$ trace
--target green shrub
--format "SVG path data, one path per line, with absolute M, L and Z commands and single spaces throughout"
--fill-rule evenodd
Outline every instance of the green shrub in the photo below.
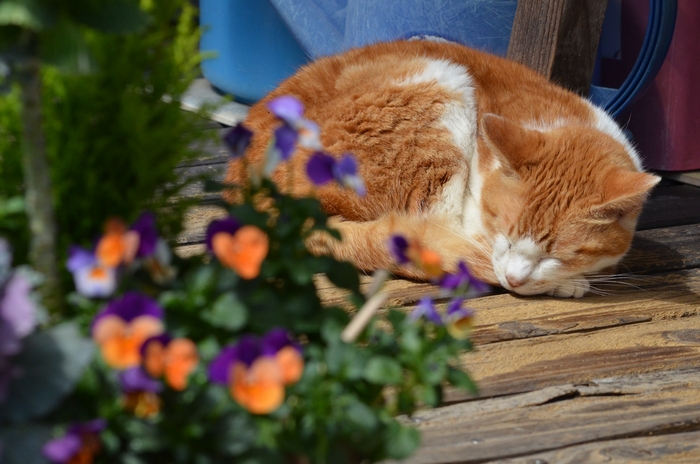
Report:
M 151 17 L 149 25 L 139 32 L 119 35 L 83 30 L 96 67 L 96 71 L 88 74 L 63 74 L 54 68 L 45 67 L 43 73 L 44 121 L 59 233 L 57 247 L 64 251 L 69 243 L 88 244 L 108 215 L 117 215 L 130 221 L 140 210 L 162 208 L 183 184 L 173 170 L 177 164 L 196 155 L 193 144 L 204 137 L 200 118 L 180 110 L 177 100 L 198 72 L 198 32 L 195 9 L 185 0 L 152 0 L 141 4 Z M 19 92 L 14 88 L 0 99 L 0 197 L 8 197 L 22 193 L 20 133 L 21 129 Z M 167 209 L 173 213 L 161 225 L 166 234 L 175 233 L 184 205 Z M 16 259 L 22 260 L 23 256 L 16 254 Z

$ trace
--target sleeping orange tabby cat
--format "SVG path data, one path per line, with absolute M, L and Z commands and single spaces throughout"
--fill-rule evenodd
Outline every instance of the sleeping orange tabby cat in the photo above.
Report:
M 279 95 L 294 95 L 305 105 L 307 118 L 320 124 L 322 146 L 335 157 L 348 152 L 356 155 L 368 192 L 363 198 L 334 185 L 314 189 L 303 171 L 311 150 L 299 150 L 290 162 L 279 167 L 273 177 L 284 179 L 293 168 L 293 194 L 316 194 L 342 236 L 342 242 L 320 234 L 308 242 L 313 252 L 334 254 L 367 271 L 393 266 L 386 242 L 392 233 L 402 233 L 437 251 L 450 269 L 462 258 L 478 278 L 522 295 L 547 294 L 562 297 L 582 297 L 590 288 L 588 277 L 615 266 L 628 249 L 643 202 L 659 178 L 643 172 L 640 159 L 615 122 L 605 112 L 521 65 L 455 44 L 426 41 L 403 41 L 373 45 L 309 64 L 250 109 L 245 125 L 255 132 L 247 156 L 250 163 L 260 163 L 272 131 L 278 123 L 265 104 Z M 241 162 L 232 162 L 227 180 L 240 181 Z M 415 269 L 401 268 L 396 274 L 415 279 L 427 278 Z

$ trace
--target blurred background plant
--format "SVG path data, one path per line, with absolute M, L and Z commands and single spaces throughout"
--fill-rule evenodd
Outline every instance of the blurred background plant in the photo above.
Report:
M 186 181 L 177 178 L 173 167 L 197 154 L 193 147 L 212 132 L 202 130 L 203 122 L 197 116 L 180 110 L 178 98 L 197 74 L 201 55 L 198 50 L 199 33 L 195 8 L 187 0 L 109 0 L 105 1 L 73 0 L 57 2 L 46 0 L 3 0 L 0 4 L 0 56 L 5 63 L 4 91 L 0 96 L 0 199 L 24 196 L 30 234 L 14 242 L 17 262 L 29 261 L 47 278 L 42 287 L 45 296 L 60 294 L 68 278 L 58 276 L 68 243 L 89 243 L 108 214 L 131 220 L 143 208 L 164 209 L 158 220 L 171 238 L 177 230 L 185 204 L 169 202 Z M 48 297 L 47 307 L 60 306 L 60 299 Z M 0 229 L 15 226 L 0 224 Z

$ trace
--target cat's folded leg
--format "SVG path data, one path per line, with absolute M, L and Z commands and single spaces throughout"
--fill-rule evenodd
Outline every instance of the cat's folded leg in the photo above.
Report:
M 422 218 L 398 213 L 390 213 L 375 220 L 362 222 L 346 221 L 336 216 L 329 219 L 329 226 L 339 231 L 342 237 L 340 241 L 325 233 L 314 233 L 307 241 L 307 245 L 312 253 L 320 255 L 331 255 L 340 260 L 351 262 L 359 269 L 370 272 L 380 269 L 388 269 L 396 276 L 416 280 L 425 281 L 429 280 L 425 273 L 410 265 L 398 266 L 389 249 L 389 240 L 392 235 L 399 234 L 418 241 L 438 253 L 442 258 L 445 270 L 449 272 L 456 270 L 458 261 L 464 260 L 477 277 L 489 283 L 497 283 L 484 245 L 476 247 L 452 228 L 449 221 L 431 217 Z

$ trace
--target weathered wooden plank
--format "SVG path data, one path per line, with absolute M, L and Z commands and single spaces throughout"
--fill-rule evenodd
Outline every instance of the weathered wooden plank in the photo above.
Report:
M 529 66 L 559 84 L 583 95 L 587 95 L 590 87 L 597 48 L 608 0 L 520 0 L 518 3 L 507 54 L 509 58 Z
M 693 186 L 680 184 L 655 189 L 645 205 L 639 220 L 638 230 L 642 230 L 665 227 L 700 223 L 700 188 Z
M 532 455 L 539 452 L 557 450 L 589 442 L 647 436 L 654 434 L 692 432 L 700 430 L 700 368 L 592 380 L 585 384 L 566 384 L 508 397 L 469 402 L 417 413 L 411 420 L 424 436 L 420 449 L 403 463 L 474 463 Z
M 674 463 L 700 463 L 700 432 L 677 433 L 628 439 L 609 440 L 568 447 L 553 451 L 538 453 L 517 458 L 493 461 L 489 464 L 531 464 L 538 463 L 542 464 L 551 463 L 564 464 L 587 463 L 593 464 L 602 463 L 614 463 L 637 464 L 653 462 Z
M 695 271 L 692 284 L 685 290 L 631 293 L 611 303 L 608 298 L 603 297 L 578 300 L 543 300 L 537 305 L 533 300 L 517 302 L 509 294 L 472 301 L 472 306 L 476 307 L 476 327 L 473 337 L 478 350 L 464 354 L 462 361 L 480 385 L 481 397 L 496 396 L 534 390 L 546 386 L 569 382 L 585 382 L 595 377 L 657 371 L 677 367 L 700 366 L 700 275 Z M 462 400 L 466 397 L 450 393 L 448 401 Z M 489 309 L 482 306 L 499 302 L 504 304 Z M 670 282 L 675 278 L 672 274 L 667 277 Z
M 696 171 L 674 172 L 665 172 L 660 174 L 665 178 L 672 179 L 676 181 L 700 187 L 700 170 L 694 170 Z
M 641 231 L 636 233 L 631 249 L 620 265 L 618 271 L 623 274 L 627 273 L 634 274 L 645 274 L 700 267 L 700 247 L 698 243 L 700 236 L 700 223 L 688 225 Z
M 211 221 L 226 216 L 227 213 L 225 209 L 215 205 L 202 205 L 187 211 L 183 220 L 185 225 L 184 230 L 176 239 L 178 243 L 184 246 L 200 243 L 204 241 L 206 229 Z
M 227 128 L 222 128 L 220 127 L 211 131 L 211 137 L 197 144 L 192 145 L 191 148 L 201 154 L 197 158 L 183 163 L 176 168 L 176 172 L 178 172 L 182 175 L 186 175 L 188 167 L 210 164 L 216 164 L 221 165 L 220 169 L 225 169 L 225 163 L 229 160 L 230 156 L 229 150 L 223 144 L 221 140 L 225 133 L 231 129 Z

